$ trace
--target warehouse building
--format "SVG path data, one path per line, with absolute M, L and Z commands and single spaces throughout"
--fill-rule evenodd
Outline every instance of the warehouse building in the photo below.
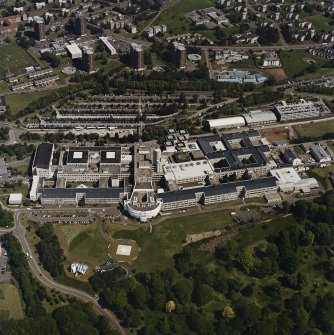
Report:
M 237 128 L 242 127 L 246 125 L 245 119 L 241 116 L 236 116 L 234 117 L 220 118 L 218 119 L 208 120 L 209 126 L 211 130 L 216 128 L 219 129 L 226 128 L 224 129 Z
M 249 126 L 254 126 L 261 125 L 272 124 L 277 122 L 277 118 L 275 114 L 271 111 L 255 110 L 249 112 L 242 115 L 245 120 L 246 124 Z
M 288 103 L 284 101 L 279 105 L 275 105 L 274 111 L 279 121 L 285 121 L 318 117 L 320 113 L 320 109 L 312 102 L 308 102 L 302 99 L 297 103 Z

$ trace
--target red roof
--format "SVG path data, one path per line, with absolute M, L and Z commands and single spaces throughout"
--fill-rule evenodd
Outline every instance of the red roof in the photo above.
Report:
M 23 12 L 18 13 L 20 14 L 5 17 L 1 18 L 0 17 L 0 21 L 12 20 L 14 19 L 21 18 L 21 16 L 25 13 Z

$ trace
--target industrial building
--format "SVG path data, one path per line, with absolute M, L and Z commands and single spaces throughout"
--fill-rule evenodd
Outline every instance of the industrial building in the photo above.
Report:
M 275 114 L 272 111 L 268 110 L 254 110 L 242 115 L 245 120 L 246 124 L 250 126 L 254 126 L 272 124 L 277 122 L 277 118 Z
M 247 126 L 246 125 L 245 119 L 241 116 L 236 116 L 234 117 L 230 117 L 208 120 L 209 126 L 211 130 L 215 128 L 235 128 Z
M 317 118 L 320 114 L 320 109 L 312 102 L 308 102 L 303 99 L 302 98 L 299 102 L 295 103 L 288 103 L 284 101 L 279 105 L 275 105 L 274 111 L 279 121 L 287 121 L 300 119 L 313 118 Z

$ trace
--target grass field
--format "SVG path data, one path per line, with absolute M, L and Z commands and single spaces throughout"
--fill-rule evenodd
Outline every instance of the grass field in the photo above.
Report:
M 214 2 L 210 0 L 181 0 L 177 1 L 173 0 L 166 3 L 166 5 L 170 7 L 162 12 L 154 23 L 155 24 L 166 24 L 170 34 L 185 33 L 190 32 L 190 21 L 183 15 L 194 10 L 200 9 L 213 6 Z
M 320 67 L 328 61 L 322 57 L 314 56 L 303 50 L 293 50 L 287 51 L 282 50 L 279 55 L 285 72 L 288 78 L 291 79 L 295 75 L 306 69 L 310 65 L 310 61 L 315 62 Z M 315 75 L 315 73 L 312 74 Z
M 163 269 L 173 265 L 173 260 L 172 256 L 176 253 L 181 250 L 182 244 L 188 234 L 192 234 L 220 229 L 230 224 L 231 219 L 228 211 L 219 211 L 206 214 L 199 214 L 173 219 L 169 219 L 153 227 L 152 234 L 150 234 L 148 229 L 125 230 L 114 233 L 113 237 L 118 239 L 123 238 L 131 239 L 135 240 L 141 249 L 138 259 L 134 263 L 135 268 L 139 271 L 147 271 Z
M 334 132 L 334 120 L 328 120 L 330 121 L 326 121 L 314 123 L 305 124 L 294 126 L 294 128 L 298 133 L 301 137 L 309 137 L 307 136 L 314 137 L 319 137 L 323 136 L 328 133 Z
M 0 47 L 0 79 L 3 79 L 8 70 L 12 73 L 16 75 L 20 74 L 24 68 L 32 65 L 36 65 L 35 60 L 31 57 L 28 52 L 14 43 L 11 43 Z
M 307 171 L 307 174 L 311 177 L 313 177 L 317 179 L 323 186 L 326 190 L 327 191 L 331 190 L 333 189 L 331 181 L 329 177 L 331 172 L 334 171 L 334 166 L 330 166 L 322 168 L 320 167 L 310 169 L 312 170 Z
M 74 224 L 72 225 L 59 225 L 55 226 L 55 230 L 65 254 L 68 263 L 75 261 L 85 262 L 92 266 L 100 264 L 108 259 L 107 250 L 109 244 L 100 234 L 98 227 L 98 222 L 87 225 Z
M 18 290 L 13 284 L 2 283 L 0 286 L 0 320 L 17 319 L 15 320 L 23 319 L 24 315 L 19 294 Z
M 312 16 L 309 16 L 308 19 L 313 25 L 316 30 L 333 30 L 333 25 L 332 27 L 329 23 L 330 20 L 327 18 L 321 15 L 316 15 Z
M 6 96 L 6 101 L 10 108 L 12 114 L 16 114 L 20 111 L 24 109 L 26 107 L 32 102 L 38 99 L 39 98 L 47 95 L 50 94 L 51 90 L 44 90 L 46 91 L 34 92 L 30 93 L 18 94 L 10 95 Z

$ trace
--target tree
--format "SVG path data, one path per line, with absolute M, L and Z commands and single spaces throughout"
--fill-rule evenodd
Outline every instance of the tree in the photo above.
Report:
M 198 306 L 202 306 L 205 305 L 210 302 L 213 298 L 213 293 L 214 293 L 212 288 L 206 284 L 203 284 L 198 287 L 194 289 L 193 297 L 194 301 Z
M 175 310 L 176 306 L 174 301 L 171 300 L 167 302 L 165 307 L 166 311 L 166 312 L 170 313 Z
M 225 306 L 222 313 L 223 317 L 227 319 L 231 319 L 235 318 L 235 313 L 232 307 L 231 307 L 227 305 L 228 306 Z
M 179 253 L 174 256 L 175 263 L 175 267 L 179 272 L 183 272 L 187 270 L 188 270 L 192 257 L 192 253 L 190 248 L 188 247 L 186 247 Z
M 157 323 L 156 327 L 157 333 L 163 335 L 167 335 L 171 334 L 171 330 L 166 315 L 163 315 L 163 316 Z
M 172 287 L 172 290 L 180 303 L 183 304 L 190 302 L 192 293 L 193 287 L 191 280 L 185 279 L 183 279 L 179 281 Z

